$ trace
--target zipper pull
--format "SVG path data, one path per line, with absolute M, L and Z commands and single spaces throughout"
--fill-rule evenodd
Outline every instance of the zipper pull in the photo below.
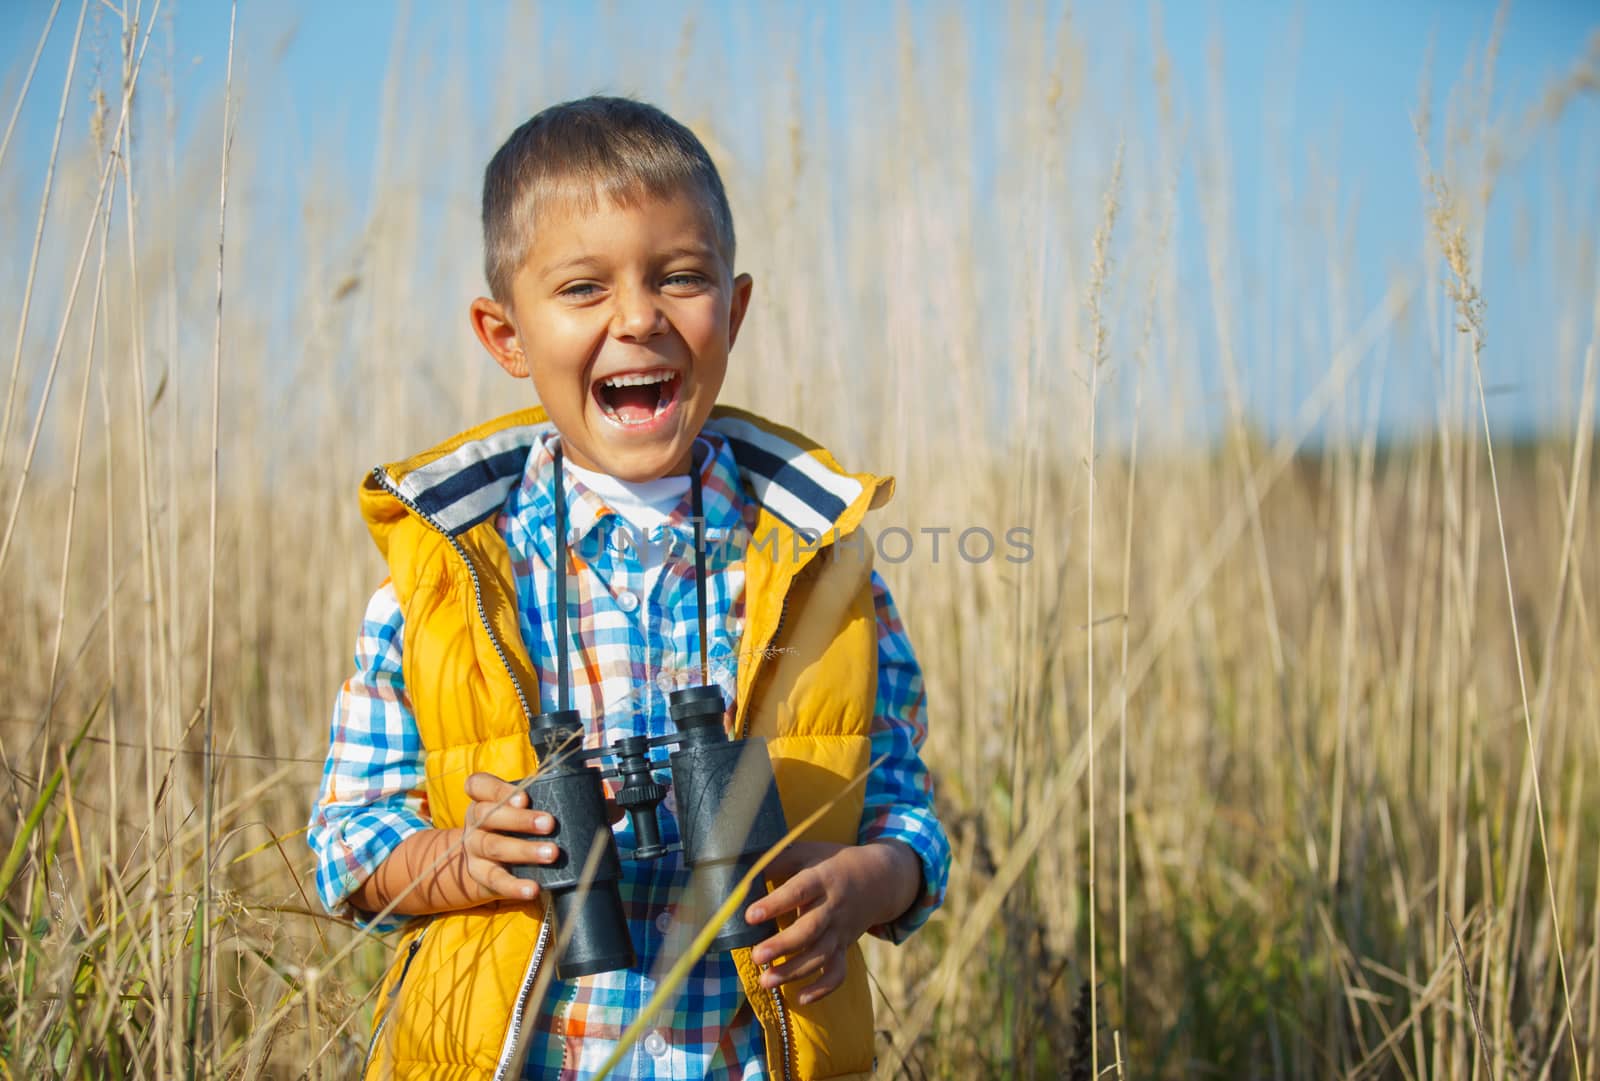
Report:
M 407 955 L 399 976 L 391 990 L 388 997 L 393 1000 L 398 994 L 414 959 L 420 947 L 425 931 L 411 941 L 407 948 Z

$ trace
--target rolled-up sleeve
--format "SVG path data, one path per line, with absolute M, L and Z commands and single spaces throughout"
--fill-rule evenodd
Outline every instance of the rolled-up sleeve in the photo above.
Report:
M 408 835 L 431 826 L 425 791 L 424 751 L 404 684 L 401 661 L 403 614 L 392 584 L 386 581 L 368 603 L 354 657 L 355 671 L 343 685 L 335 701 L 320 794 L 311 814 L 307 836 L 316 861 L 316 885 L 320 900 L 329 911 L 380 931 L 405 925 L 405 916 L 373 921 L 347 900 Z
M 951 855 L 947 837 L 934 811 L 932 779 L 918 752 L 926 737 L 926 699 L 920 667 L 883 578 L 874 571 L 872 581 L 877 620 L 878 686 L 870 739 L 872 760 L 878 763 L 865 781 L 865 801 L 857 843 L 891 840 L 905 844 L 919 859 L 922 871 L 921 893 L 909 909 L 894 921 L 871 929 L 873 934 L 898 944 L 924 923 L 944 900 Z

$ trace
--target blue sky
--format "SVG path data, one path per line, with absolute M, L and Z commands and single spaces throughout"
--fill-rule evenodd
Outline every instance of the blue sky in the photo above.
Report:
M 1209 49 L 1220 42 L 1224 60 L 1224 118 L 1232 145 L 1237 249 L 1256 264 L 1240 288 L 1291 311 L 1294 297 L 1273 296 L 1273 161 L 1287 161 L 1301 182 L 1332 162 L 1353 227 L 1352 322 L 1375 303 L 1396 267 L 1416 264 L 1424 206 L 1411 119 L 1429 61 L 1437 99 L 1483 51 L 1497 8 L 1486 0 L 1277 4 L 1217 1 L 1166 4 L 1159 10 L 1179 95 L 1199 128 L 1207 103 Z M 476 109 L 516 112 L 516 105 L 497 100 L 493 74 L 516 62 L 502 26 L 519 4 L 247 3 L 241 4 L 239 65 L 258 135 L 279 154 L 278 175 L 287 190 L 314 153 L 339 155 L 357 192 L 372 185 L 384 79 L 398 70 L 454 87 Z M 937 34 L 943 19 L 919 6 L 872 2 L 760 7 L 714 2 L 692 6 L 692 49 L 682 55 L 684 15 L 670 5 L 615 2 L 597 7 L 553 4 L 538 8 L 540 35 L 560 44 L 547 84 L 563 97 L 600 89 L 650 95 L 687 66 L 734 131 L 758 127 L 740 90 L 768 77 L 759 43 L 792 35 L 805 41 L 799 75 L 841 129 L 855 107 L 849 92 L 888 63 L 902 21 L 918 36 Z M 1485 360 L 1496 422 L 1520 430 L 1569 420 L 1579 360 L 1558 327 L 1575 291 L 1544 244 L 1572 228 L 1594 248 L 1600 200 L 1600 100 L 1594 94 L 1574 104 L 1498 188 L 1487 232 L 1483 289 L 1490 302 L 1490 347 Z M 1600 25 L 1600 0 L 1523 0 L 1508 7 L 1495 84 L 1495 107 L 1515 115 L 1579 60 Z M 175 37 L 158 36 L 152 50 L 171 83 L 181 131 L 191 131 L 215 109 L 226 56 L 228 4 L 184 0 L 163 5 Z M 78 3 L 64 0 L 1 177 L 20 207 L 32 206 L 42 176 Z M 1079 5 L 1069 13 L 1089 47 L 1087 77 L 1113 87 L 1125 82 L 1128 64 L 1148 66 L 1151 4 Z M 970 3 L 953 8 L 968 46 L 977 113 L 1005 108 L 999 26 L 1004 19 L 1036 19 L 1045 28 L 1064 16 L 1054 4 L 1003 13 L 998 5 Z M 11 0 L 0 33 L 0 98 L 7 115 L 51 4 L 39 0 Z M 1384 391 L 1383 422 L 1397 429 L 1433 421 L 1437 382 L 1424 365 L 1397 366 Z M 1309 384 L 1289 361 L 1247 349 L 1246 377 L 1264 389 L 1251 403 L 1269 424 L 1307 392 Z M 95 64 L 115 55 L 116 17 L 99 3 L 90 9 L 70 131 L 80 133 Z M 624 67 L 618 57 L 659 56 L 656 68 Z M 25 262 L 26 250 L 7 253 L 9 263 Z

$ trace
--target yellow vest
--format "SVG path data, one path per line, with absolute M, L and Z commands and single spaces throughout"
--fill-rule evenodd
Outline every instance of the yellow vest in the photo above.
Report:
M 828 452 L 797 433 L 739 410 L 718 406 L 706 427 L 728 439 L 745 485 L 761 508 L 746 562 L 745 631 L 739 657 L 735 737 L 765 736 L 787 819 L 795 824 L 834 797 L 867 766 L 876 687 L 876 620 L 870 580 L 872 546 L 857 529 L 867 511 L 888 502 L 892 479 L 845 472 Z M 359 493 L 364 518 L 388 564 L 404 618 L 403 676 L 426 752 L 427 796 L 435 827 L 460 827 L 467 807 L 464 779 L 476 770 L 513 780 L 534 774 L 537 764 L 528 738 L 529 718 L 540 711 L 538 676 L 520 637 L 513 569 L 494 518 L 523 471 L 529 447 L 553 428 L 542 409 L 529 409 L 491 421 L 402 463 L 374 469 Z M 540 967 L 552 963 L 541 902 L 497 903 L 420 920 L 402 936 L 399 952 L 381 988 L 367 1078 L 517 1079 L 536 1003 L 529 1000 Z M 791 1079 L 866 1077 L 873 1067 L 872 1001 L 859 948 L 852 945 L 845 984 L 818 1002 L 799 1006 L 790 992 L 762 989 L 747 949 L 734 954 L 748 1000 L 764 1031 L 770 1074 Z M 804 839 L 855 843 L 863 802 L 859 785 L 825 813 Z

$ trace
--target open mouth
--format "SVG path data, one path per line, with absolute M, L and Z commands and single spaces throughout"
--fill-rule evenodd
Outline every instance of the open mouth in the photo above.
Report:
M 676 402 L 681 382 L 679 374 L 669 368 L 650 371 L 622 374 L 598 381 L 594 386 L 594 397 L 604 415 L 610 420 L 624 427 L 644 426 L 662 415 Z

